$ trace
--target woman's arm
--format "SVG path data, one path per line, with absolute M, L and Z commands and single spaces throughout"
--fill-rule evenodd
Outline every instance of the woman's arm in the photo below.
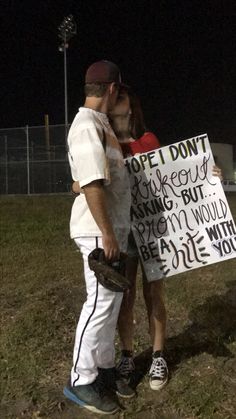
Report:
M 83 193 L 84 193 L 82 188 L 80 188 L 80 186 L 79 181 L 76 181 L 72 183 L 71 189 L 72 193 L 80 195 L 78 194 Z

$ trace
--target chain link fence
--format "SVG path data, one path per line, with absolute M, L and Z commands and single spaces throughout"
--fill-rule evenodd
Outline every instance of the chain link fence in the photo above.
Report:
M 32 194 L 55 193 L 65 193 L 71 191 L 71 178 L 69 165 L 67 157 L 66 136 L 67 130 L 65 125 L 47 125 L 43 126 L 31 127 L 27 126 L 18 128 L 0 129 L 0 194 Z M 231 167 L 235 175 L 228 178 L 224 175 L 224 179 L 229 183 L 222 185 L 226 191 L 236 190 L 236 166 L 233 170 L 233 165 L 226 164 Z M 221 162 L 219 157 L 219 165 L 224 170 L 224 162 Z M 216 144 L 218 148 L 220 144 Z M 220 153 L 219 156 L 224 154 Z
M 8 129 L 0 129 L 0 172 L 1 176 L 0 189 L 0 194 L 29 194 L 52 193 L 64 193 L 69 191 L 71 186 L 71 179 L 70 170 L 67 157 L 66 140 L 66 129 L 65 125 L 49 125 L 51 126 L 24 127 Z

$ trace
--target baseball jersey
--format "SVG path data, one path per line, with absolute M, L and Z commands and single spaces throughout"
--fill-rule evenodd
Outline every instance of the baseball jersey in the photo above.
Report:
M 77 114 L 71 126 L 68 136 L 68 144 L 69 150 L 68 154 L 72 177 L 74 181 L 79 181 L 81 188 L 96 180 L 103 180 L 108 213 L 112 223 L 114 231 L 117 236 L 127 235 L 130 228 L 130 208 L 131 200 L 128 176 L 124 166 L 123 155 L 117 139 L 110 125 L 106 114 L 82 107 Z M 93 217 L 88 207 L 86 199 L 84 194 L 80 194 L 75 200 L 72 207 L 70 222 L 70 234 L 72 238 L 87 236 L 103 236 Z

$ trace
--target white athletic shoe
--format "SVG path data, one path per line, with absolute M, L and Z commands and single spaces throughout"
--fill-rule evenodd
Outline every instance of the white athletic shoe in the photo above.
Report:
M 152 364 L 150 369 L 149 374 L 150 379 L 149 380 L 150 386 L 152 390 L 159 390 L 167 383 L 168 379 L 168 369 L 167 364 L 165 360 L 162 356 L 155 356 L 154 352 Z

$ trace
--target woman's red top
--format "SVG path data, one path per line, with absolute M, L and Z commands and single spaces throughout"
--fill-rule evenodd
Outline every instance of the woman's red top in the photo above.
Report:
M 138 153 L 143 153 L 154 150 L 158 148 L 160 148 L 160 143 L 158 139 L 154 134 L 150 132 L 146 132 L 143 136 L 136 140 L 132 142 L 126 143 L 120 143 L 120 144 L 124 157 L 127 157 L 132 156 Z

